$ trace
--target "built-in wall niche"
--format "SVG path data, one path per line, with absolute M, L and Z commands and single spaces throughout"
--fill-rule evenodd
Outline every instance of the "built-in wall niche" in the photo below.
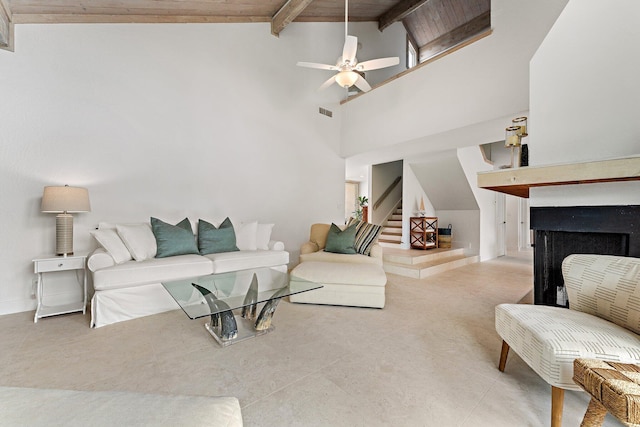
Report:
M 575 207 L 531 207 L 531 227 L 534 232 L 534 303 L 546 305 L 567 307 L 570 303 L 567 299 L 561 270 L 562 262 L 566 256 L 574 253 L 631 256 L 640 258 L 640 206 L 579 206 Z

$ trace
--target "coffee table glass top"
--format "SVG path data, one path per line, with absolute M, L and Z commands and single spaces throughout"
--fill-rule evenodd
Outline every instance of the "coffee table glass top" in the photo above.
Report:
M 209 275 L 166 282 L 161 283 L 181 307 L 189 318 L 195 319 L 268 301 L 272 299 L 285 297 L 294 294 L 314 290 L 322 287 L 322 285 L 312 282 L 296 280 L 296 282 L 290 283 L 288 274 L 268 268 L 260 268 L 233 272 Z M 194 284 L 210 292 L 217 299 L 225 303 L 213 308 L 209 305 L 201 292 Z M 252 284 L 254 275 L 257 281 L 257 299 L 247 300 L 246 297 Z

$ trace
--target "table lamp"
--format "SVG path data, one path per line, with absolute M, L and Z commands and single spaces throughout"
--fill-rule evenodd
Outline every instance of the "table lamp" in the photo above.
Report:
M 69 213 L 86 212 L 90 212 L 90 204 L 87 188 L 73 187 L 66 185 L 64 186 L 45 186 L 43 194 L 41 208 L 42 213 L 57 213 L 56 220 L 56 254 L 65 256 L 73 253 L 73 216 Z

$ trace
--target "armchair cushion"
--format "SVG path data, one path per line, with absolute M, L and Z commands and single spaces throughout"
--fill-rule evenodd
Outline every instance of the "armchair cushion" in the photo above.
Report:
M 523 360 L 541 377 L 551 385 L 565 389 L 580 390 L 573 380 L 573 361 L 577 358 L 601 359 L 629 363 L 640 362 L 640 337 L 632 332 L 606 320 L 586 313 L 557 307 L 523 304 L 501 304 L 496 307 L 495 312 L 496 331 Z
M 591 314 L 607 320 L 634 332 L 640 334 L 640 258 L 599 255 L 570 255 L 563 262 L 562 270 L 568 297 L 571 309 Z

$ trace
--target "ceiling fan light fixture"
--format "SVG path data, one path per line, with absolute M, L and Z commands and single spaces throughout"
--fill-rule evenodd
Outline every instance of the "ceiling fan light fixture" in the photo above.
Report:
M 340 86 L 347 88 L 353 86 L 357 80 L 359 76 L 356 72 L 352 71 L 341 71 L 336 75 L 335 80 Z

